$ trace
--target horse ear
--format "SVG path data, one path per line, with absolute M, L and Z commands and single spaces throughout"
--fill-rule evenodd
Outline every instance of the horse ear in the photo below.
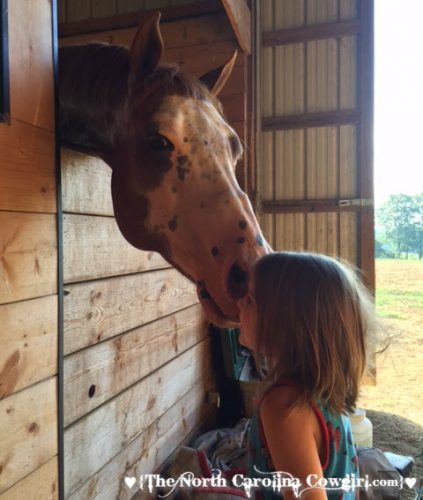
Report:
M 139 26 L 134 38 L 129 52 L 130 66 L 130 77 L 135 80 L 140 80 L 155 70 L 159 64 L 162 56 L 164 47 L 159 25 L 161 14 L 160 12 L 155 12 Z
M 228 61 L 224 65 L 209 72 L 200 77 L 200 80 L 208 87 L 212 94 L 216 96 L 220 93 L 230 76 L 232 72 L 237 56 L 237 52 L 235 49 L 234 53 Z

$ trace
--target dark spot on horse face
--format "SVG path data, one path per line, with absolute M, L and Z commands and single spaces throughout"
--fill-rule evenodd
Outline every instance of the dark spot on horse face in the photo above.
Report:
M 247 226 L 247 222 L 244 220 L 240 220 L 239 223 L 239 227 L 241 230 L 245 230 Z
M 208 141 L 206 140 L 204 140 L 204 145 L 208 145 Z
M 256 237 L 256 242 L 259 246 L 263 246 L 264 244 L 264 242 L 262 236 L 258 234 Z
M 177 217 L 176 215 L 168 222 L 168 226 L 170 230 L 171 232 L 172 230 L 172 232 L 176 230 L 178 226 L 177 221 Z
M 200 297 L 203 299 L 210 299 L 211 297 L 208 291 L 204 288 L 200 291 Z
M 213 256 L 217 256 L 219 254 L 219 250 L 218 247 L 214 246 L 213 246 L 211 250 L 212 257 Z
M 201 202 L 200 204 L 200 208 L 203 209 L 205 208 L 205 204 Z
M 172 188 L 172 192 L 175 193 L 179 192 L 178 191 L 176 187 L 174 185 Z
M 186 137 L 184 137 L 183 140 L 185 143 L 188 142 L 188 138 Z
M 246 240 L 245 239 L 244 237 L 239 237 L 238 239 L 237 237 L 236 243 L 239 244 L 244 244 Z
M 176 169 L 177 167 L 178 178 L 182 181 L 184 181 L 185 177 L 185 175 L 189 173 L 191 165 L 191 163 L 188 159 L 188 157 L 184 155 L 181 155 L 177 157 L 177 164 Z

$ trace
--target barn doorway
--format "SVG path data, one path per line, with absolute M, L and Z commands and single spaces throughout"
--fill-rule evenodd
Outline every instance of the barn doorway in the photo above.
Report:
M 421 139 L 421 124 L 415 119 L 423 114 L 423 69 L 420 64 L 416 64 L 423 41 L 423 35 L 416 25 L 423 14 L 423 5 L 417 0 L 406 0 L 398 10 L 398 3 L 391 0 L 375 0 L 375 117 L 374 150 L 376 227 L 375 235 L 376 308 L 386 330 L 393 337 L 389 348 L 386 353 L 378 358 L 377 371 L 377 386 L 365 388 L 361 404 L 370 410 L 370 417 L 374 425 L 376 446 L 415 457 L 416 463 L 413 476 L 423 478 L 423 406 L 421 402 L 421 382 L 423 375 L 421 356 L 423 341 L 423 323 L 421 313 L 423 294 L 423 264 L 419 242 L 423 235 L 422 218 L 423 169 L 418 159 Z

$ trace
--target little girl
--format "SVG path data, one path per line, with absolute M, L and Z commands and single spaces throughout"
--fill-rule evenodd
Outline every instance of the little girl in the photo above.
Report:
M 278 493 L 263 487 L 255 492 L 256 498 L 283 498 L 287 500 L 299 497 L 304 500 L 337 499 L 355 499 L 354 487 L 348 490 L 345 478 L 358 479 L 357 458 L 347 413 L 353 411 L 356 403 L 360 381 L 366 366 L 366 339 L 372 330 L 374 322 L 373 307 L 370 295 L 351 269 L 335 259 L 321 255 L 304 253 L 274 253 L 262 257 L 257 263 L 249 294 L 239 301 L 241 320 L 240 343 L 253 351 L 257 366 L 265 373 L 265 389 L 251 422 L 250 435 L 250 477 L 271 479 L 273 471 L 283 471 L 282 479 L 290 477 L 297 479 Z M 325 482 L 329 478 L 335 478 L 340 484 Z M 295 482 L 302 485 L 295 489 Z

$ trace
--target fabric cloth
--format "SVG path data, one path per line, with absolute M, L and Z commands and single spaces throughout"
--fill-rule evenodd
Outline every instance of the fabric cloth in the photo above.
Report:
M 359 477 L 357 453 L 353 442 L 349 418 L 343 415 L 338 416 L 333 414 L 326 408 L 320 405 L 314 405 L 313 409 L 321 425 L 325 446 L 325 457 L 322 464 L 323 473 L 325 478 L 336 478 Z M 263 479 L 275 471 L 266 442 L 258 408 L 251 419 L 249 438 L 249 456 L 248 477 Z M 333 490 L 326 488 L 328 500 L 352 500 L 356 497 L 354 491 Z M 270 488 L 261 488 L 255 491 L 255 498 L 266 500 L 281 498 L 280 494 L 275 492 Z

